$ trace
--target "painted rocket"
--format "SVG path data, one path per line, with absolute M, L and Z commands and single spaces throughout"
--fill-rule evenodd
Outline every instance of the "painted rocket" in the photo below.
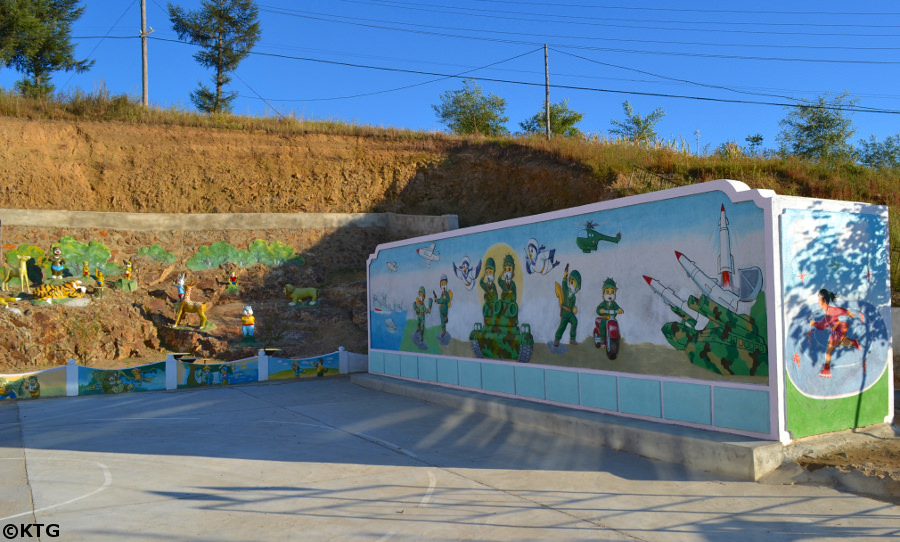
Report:
M 730 236 L 728 226 L 729 223 L 724 208 L 723 203 L 720 210 L 719 225 L 719 241 L 720 239 L 718 260 L 720 279 L 720 283 L 722 287 L 729 290 L 733 289 L 732 277 L 734 276 L 734 259 L 731 251 Z
M 739 296 L 731 290 L 726 290 L 721 286 L 712 278 L 705 274 L 695 263 L 682 253 L 675 251 L 676 257 L 690 278 L 694 281 L 704 294 L 712 300 L 736 312 L 738 309 Z
M 690 308 L 686 302 L 677 296 L 674 290 L 666 286 L 656 279 L 643 275 L 643 278 L 654 292 L 661 296 L 666 303 L 670 306 L 679 309 L 696 321 L 700 318 L 698 313 Z

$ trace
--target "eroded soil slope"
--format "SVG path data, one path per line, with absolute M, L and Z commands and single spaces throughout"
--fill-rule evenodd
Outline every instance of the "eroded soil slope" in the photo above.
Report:
M 588 169 L 573 163 L 562 163 L 552 155 L 514 144 L 472 143 L 440 135 L 366 137 L 314 134 L 285 135 L 159 125 L 24 120 L 0 116 L 0 208 L 53 209 L 132 212 L 401 212 L 407 214 L 458 214 L 463 226 L 584 204 L 606 198 L 611 179 L 597 179 Z

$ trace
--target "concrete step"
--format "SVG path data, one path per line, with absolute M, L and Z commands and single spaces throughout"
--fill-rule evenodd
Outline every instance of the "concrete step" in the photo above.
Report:
M 533 427 L 548 432 L 586 440 L 597 445 L 637 454 L 644 457 L 678 464 L 734 478 L 755 481 L 780 467 L 785 458 L 785 448 L 781 443 L 687 427 L 657 423 L 511 398 L 495 396 L 379 375 L 362 373 L 351 375 L 351 383 L 374 390 L 408 397 L 501 419 L 509 422 Z

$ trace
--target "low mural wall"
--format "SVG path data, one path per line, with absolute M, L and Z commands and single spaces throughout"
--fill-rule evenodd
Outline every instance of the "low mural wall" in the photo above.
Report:
M 252 247 L 264 240 L 275 257 L 284 252 L 315 258 L 315 263 L 326 270 L 362 267 L 366 254 L 380 242 L 458 228 L 456 215 L 418 216 L 381 213 L 363 214 L 309 213 L 172 214 L 18 210 L 0 209 L 1 241 L 5 262 L 15 269 L 17 263 L 10 253 L 34 246 L 30 253 L 38 262 L 52 244 L 63 244 L 63 257 L 77 273 L 83 261 L 88 261 L 92 271 L 100 267 L 108 277 L 116 273 L 123 260 L 143 255 L 169 262 L 176 261 L 208 267 L 230 260 L 242 267 L 261 260 Z
M 887 208 L 871 205 L 780 197 L 769 191 L 750 190 L 744 183 L 722 180 L 380 245 L 368 261 L 370 372 L 661 421 L 780 440 L 888 421 L 892 415 Z M 838 291 L 843 300 L 822 309 L 818 291 Z M 825 407 L 835 414 L 818 415 Z
M 164 361 L 121 369 L 97 369 L 77 365 L 73 359 L 65 366 L 29 373 L 0 375 L 0 399 L 33 399 L 53 397 L 169 390 L 250 383 L 278 379 L 311 378 L 365 371 L 367 366 L 366 356 L 343 350 L 310 358 L 288 359 L 269 356 L 261 349 L 255 357 L 223 363 L 200 363 L 181 360 L 171 355 Z

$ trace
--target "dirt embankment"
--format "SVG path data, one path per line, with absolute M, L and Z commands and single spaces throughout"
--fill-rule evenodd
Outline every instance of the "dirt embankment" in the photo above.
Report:
M 25 120 L 0 117 L 0 208 L 179 213 L 204 212 L 396 212 L 408 214 L 457 214 L 464 226 L 584 204 L 607 198 L 609 180 L 596 179 L 589 169 L 517 144 L 473 143 L 440 135 L 366 137 L 314 134 L 287 135 L 159 125 Z

